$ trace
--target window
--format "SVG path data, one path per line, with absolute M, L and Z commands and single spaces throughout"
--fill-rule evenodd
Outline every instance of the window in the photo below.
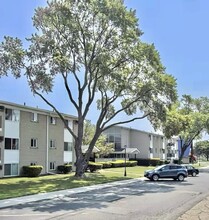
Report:
M 72 151 L 73 143 L 71 142 L 64 142 L 64 151 Z
M 56 123 L 56 118 L 54 117 L 50 117 L 50 123 L 55 125 Z
M 5 164 L 4 167 L 4 175 L 7 176 L 17 176 L 18 174 L 18 164 Z
M 20 114 L 18 110 L 8 109 L 7 108 L 5 114 L 5 118 L 6 120 L 15 121 L 19 121 L 19 114 Z
M 6 113 L 5 118 L 7 120 L 12 120 L 12 109 L 6 109 Z
M 5 149 L 12 150 L 18 150 L 19 148 L 19 139 L 5 138 Z
M 31 115 L 31 121 L 36 122 L 38 122 L 38 114 L 34 112 L 32 112 Z
M 0 116 L 0 132 L 2 129 L 2 116 Z
M 50 162 L 50 166 L 49 169 L 51 170 L 55 170 L 55 162 Z
M 56 148 L 56 141 L 54 140 L 50 140 L 50 148 Z
M 69 128 L 71 128 L 72 130 L 73 125 L 71 120 L 67 120 L 66 118 L 65 123 L 67 123 L 63 126 L 66 128 L 67 128 L 66 125 L 67 124 Z
M 31 148 L 37 148 L 38 146 L 38 140 L 36 138 L 32 138 L 31 141 Z

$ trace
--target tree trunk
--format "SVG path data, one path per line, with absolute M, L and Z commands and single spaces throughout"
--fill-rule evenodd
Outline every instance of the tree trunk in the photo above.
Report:
M 87 168 L 88 165 L 87 160 L 86 162 L 83 156 L 78 158 L 77 157 L 76 164 L 76 168 L 75 177 L 80 178 L 84 178 L 85 176 L 85 172 Z

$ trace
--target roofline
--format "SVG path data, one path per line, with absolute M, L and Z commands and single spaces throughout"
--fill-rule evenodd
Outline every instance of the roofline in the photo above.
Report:
M 10 102 L 0 100 L 0 105 L 3 105 L 5 107 L 15 107 L 19 109 L 19 110 L 28 111 L 35 111 L 43 114 L 52 115 L 56 115 L 57 117 L 57 113 L 56 112 L 44 109 L 41 109 L 37 107 L 36 108 L 34 107 L 26 106 L 25 104 L 23 105 Z M 75 116 L 63 113 L 61 113 L 64 117 L 68 117 L 70 118 L 77 119 L 77 117 Z
M 129 127 L 122 126 L 118 125 L 115 125 L 115 127 L 118 127 L 123 129 L 135 131 L 139 131 L 143 133 L 150 134 L 152 134 L 156 136 L 165 137 L 165 135 L 152 132 L 150 132 L 146 131 L 133 128 Z

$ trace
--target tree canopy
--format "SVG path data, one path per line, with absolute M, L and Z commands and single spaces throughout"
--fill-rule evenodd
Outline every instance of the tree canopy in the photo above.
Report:
M 24 72 L 32 92 L 42 98 L 47 104 L 53 108 L 64 122 L 64 118 L 57 107 L 47 99 L 47 93 L 52 93 L 56 77 L 61 77 L 67 93 L 67 97 L 77 112 L 78 120 L 78 128 L 76 132 L 67 127 L 75 141 L 76 165 L 76 176 L 83 176 L 86 167 L 92 150 L 98 138 L 103 131 L 117 124 L 122 124 L 146 117 L 156 129 L 165 119 L 168 108 L 177 99 L 176 88 L 176 80 L 171 75 L 167 74 L 160 60 L 159 54 L 153 44 L 143 43 L 140 38 L 142 33 L 139 27 L 135 11 L 127 8 L 122 0 L 50 0 L 46 6 L 37 8 L 33 18 L 33 24 L 36 30 L 27 40 L 29 44 L 28 48 L 23 48 L 21 39 L 6 36 L 0 47 L 0 76 L 6 75 L 10 72 L 17 78 Z M 96 121 L 95 132 L 90 143 L 87 153 L 84 157 L 81 150 L 84 128 L 84 122 L 94 103 L 97 103 L 98 117 Z M 115 120 L 120 113 L 124 113 L 128 116 L 122 120 Z
M 208 162 L 209 158 L 209 141 L 207 140 L 203 140 L 205 141 L 200 141 L 196 142 L 195 147 L 195 153 L 199 156 L 204 156 L 207 160 Z
M 209 132 L 209 100 L 207 97 L 193 98 L 189 95 L 183 95 L 180 101 L 171 107 L 171 110 L 167 112 L 167 119 L 164 125 L 164 133 L 168 138 L 175 135 L 179 136 L 180 142 L 183 145 L 179 146 L 181 147 L 181 153 L 179 158 L 180 162 L 187 148 L 191 146 L 194 139 L 200 138 L 203 132 Z

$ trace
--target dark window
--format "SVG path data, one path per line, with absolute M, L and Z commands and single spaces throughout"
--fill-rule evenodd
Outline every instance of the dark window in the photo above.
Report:
M 37 148 L 37 139 L 33 138 L 31 140 L 31 148 Z
M 2 128 L 2 116 L 0 116 L 0 131 Z
M 6 109 L 6 113 L 5 118 L 7 120 L 12 120 L 12 109 Z
M 5 149 L 14 150 L 18 150 L 19 148 L 19 140 L 18 139 L 6 138 L 5 139 Z
M 9 138 L 5 138 L 5 149 L 11 149 L 11 139 Z
M 4 175 L 7 176 L 11 176 L 18 175 L 18 164 L 5 164 L 4 167 Z
M 71 142 L 64 142 L 64 151 L 72 151 L 73 143 Z
M 50 123 L 55 125 L 56 123 L 56 118 L 54 117 L 50 117 Z
M 50 170 L 55 170 L 55 162 L 50 162 Z

